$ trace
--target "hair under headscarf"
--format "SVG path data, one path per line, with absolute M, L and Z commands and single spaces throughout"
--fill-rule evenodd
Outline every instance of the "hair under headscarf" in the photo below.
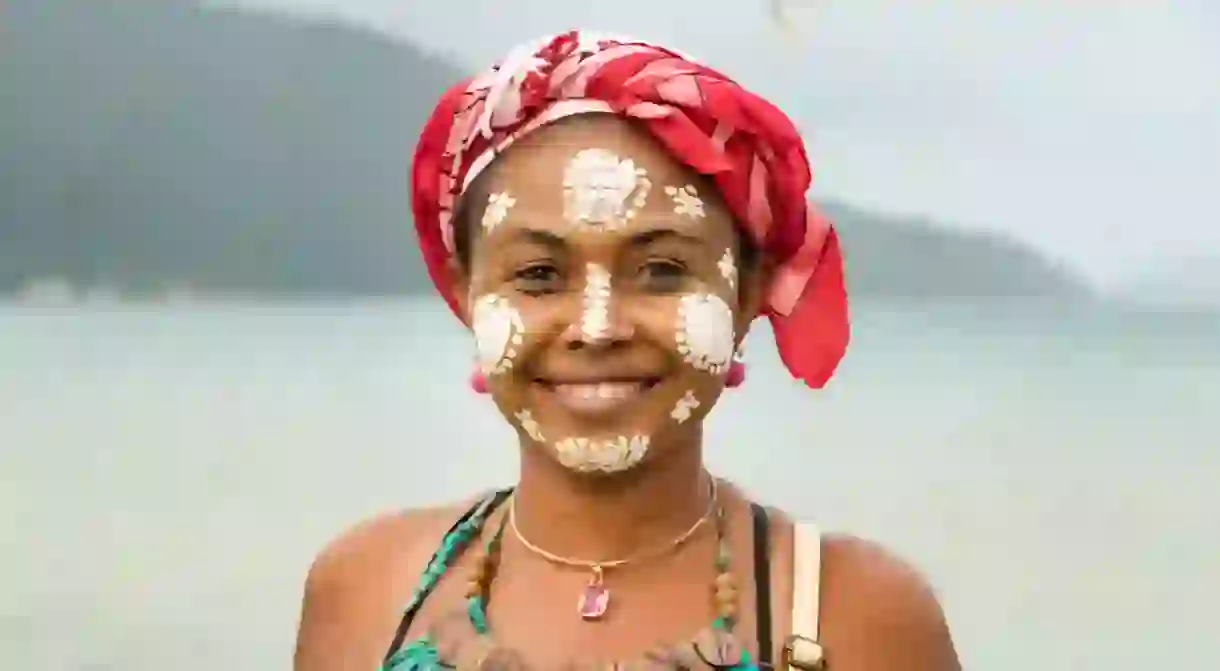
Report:
M 832 224 L 806 198 L 812 177 L 803 141 L 790 119 L 773 105 L 719 73 L 678 52 L 641 41 L 574 30 L 518 46 L 490 69 L 445 91 L 422 131 L 412 165 L 412 207 L 422 254 L 434 284 L 454 312 L 458 311 L 449 265 L 455 252 L 453 211 L 458 200 L 478 174 L 516 140 L 549 123 L 575 114 L 608 113 L 635 120 L 676 158 L 694 170 L 712 178 L 739 225 L 774 267 L 763 310 L 770 320 L 781 359 L 792 375 L 812 387 L 824 387 L 842 358 L 850 335 L 840 246 Z

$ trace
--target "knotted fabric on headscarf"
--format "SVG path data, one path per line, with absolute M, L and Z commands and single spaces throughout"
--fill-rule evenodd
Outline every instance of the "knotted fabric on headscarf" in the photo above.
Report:
M 763 310 L 770 320 L 782 360 L 793 376 L 813 387 L 824 387 L 843 356 L 850 336 L 841 252 L 833 226 L 806 198 L 812 177 L 804 145 L 795 126 L 781 110 L 719 73 L 675 51 L 637 40 L 572 31 L 518 46 L 492 68 L 447 90 L 422 130 L 412 165 L 412 207 L 423 256 L 432 280 L 455 314 L 458 309 L 448 265 L 454 251 L 453 213 L 456 202 L 475 177 L 516 140 L 546 124 L 574 114 L 609 113 L 636 120 L 678 160 L 714 180 L 729 210 L 775 268 Z

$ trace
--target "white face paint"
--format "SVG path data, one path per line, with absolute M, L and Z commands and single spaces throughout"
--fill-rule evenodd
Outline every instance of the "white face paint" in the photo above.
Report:
M 682 187 L 666 186 L 665 191 L 670 197 L 674 204 L 674 213 L 694 219 L 705 217 L 703 201 L 698 196 L 694 185 L 687 185 Z
M 609 272 L 603 267 L 597 264 L 587 264 L 586 284 L 583 295 L 583 305 L 581 325 L 583 339 L 587 342 L 599 342 L 605 339 L 609 333 L 612 278 Z
M 652 184 L 645 169 L 636 167 L 632 159 L 622 159 L 608 150 L 593 148 L 580 151 L 570 160 L 564 171 L 564 204 L 565 218 L 569 223 L 585 225 L 604 230 L 619 228 L 631 220 L 644 205 Z
M 736 289 L 737 271 L 731 250 L 726 249 L 724 254 L 718 262 L 718 266 L 721 273 L 727 282 L 730 288 Z
M 699 370 L 717 374 L 724 373 L 731 361 L 735 345 L 735 334 L 732 310 L 726 302 L 714 294 L 689 294 L 680 299 L 676 337 L 677 347 L 687 363 Z
M 545 440 L 538 422 L 533 418 L 530 410 L 526 409 L 516 413 L 515 416 L 522 428 L 533 441 L 538 442 L 543 442 Z
M 482 217 L 481 223 L 486 233 L 490 233 L 494 228 L 504 221 L 511 207 L 515 205 L 516 201 L 511 195 L 506 192 L 499 193 L 490 195 Z
M 472 329 L 476 343 L 478 362 L 483 373 L 488 376 L 503 373 L 512 369 L 514 359 L 522 342 L 524 327 L 520 314 L 506 298 L 493 294 L 488 294 L 474 302 L 472 313 Z
M 685 422 L 690 419 L 693 410 L 699 407 L 700 403 L 694 394 L 693 390 L 688 390 L 684 396 L 679 400 L 671 413 L 671 417 L 680 424 Z
M 554 446 L 559 462 L 566 467 L 577 472 L 588 473 L 596 472 L 613 473 L 625 471 L 639 463 L 648 450 L 649 440 L 648 436 L 636 436 L 630 437 L 620 436 L 608 439 L 568 438 L 560 441 Z

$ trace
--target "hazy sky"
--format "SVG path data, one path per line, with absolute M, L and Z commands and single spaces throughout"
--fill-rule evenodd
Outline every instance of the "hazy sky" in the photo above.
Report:
M 769 1 L 621 0 L 585 4 L 560 0 L 219 0 L 223 2 L 343 17 L 450 54 L 472 69 L 523 40 L 573 26 L 657 39 L 700 57 L 768 97 L 792 114 L 806 133 L 814 165 L 817 192 L 894 212 L 929 214 L 960 226 L 1001 228 L 1066 259 L 1103 283 L 1120 282 L 1153 260 L 1220 253 L 1220 6 L 1213 0 L 789 0 L 801 37 L 787 40 L 766 18 Z

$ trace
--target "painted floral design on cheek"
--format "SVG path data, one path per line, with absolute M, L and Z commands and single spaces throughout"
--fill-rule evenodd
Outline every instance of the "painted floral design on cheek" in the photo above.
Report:
M 718 267 L 722 275 L 725 279 L 731 289 L 736 289 L 737 270 L 731 250 L 726 249 L 724 254 L 718 262 Z
M 503 373 L 512 369 L 514 360 L 523 341 L 524 325 L 520 315 L 508 299 L 494 294 L 489 294 L 478 299 L 474 304 L 472 314 L 472 329 L 476 343 L 478 362 L 483 373 L 489 376 Z
M 693 390 L 688 390 L 684 396 L 679 400 L 671 413 L 671 417 L 680 424 L 689 420 L 692 415 L 693 410 L 699 407 L 700 403 L 694 394 Z
M 506 192 L 502 192 L 490 195 L 481 220 L 482 227 L 488 233 L 505 220 L 509 211 L 516 203 L 515 198 Z
M 682 187 L 666 186 L 665 191 L 674 202 L 674 213 L 694 219 L 705 217 L 703 201 L 699 198 L 695 186 L 687 185 Z
M 597 264 L 587 264 L 586 284 L 583 296 L 583 305 L 581 329 L 582 335 L 586 342 L 598 342 L 604 340 L 609 332 L 610 322 L 610 308 L 612 279 L 610 273 L 603 267 Z
M 609 150 L 593 148 L 580 151 L 570 160 L 564 171 L 564 206 L 565 218 L 569 223 L 584 225 L 603 230 L 610 230 L 624 226 L 645 204 L 651 185 L 646 170 L 637 167 L 631 159 L 621 159 Z
M 719 375 L 726 371 L 734 352 L 735 338 L 733 313 L 728 304 L 717 295 L 700 293 L 683 296 L 679 302 L 676 336 L 677 347 L 687 363 L 699 370 Z
M 545 440 L 538 422 L 533 418 L 530 410 L 526 409 L 515 413 L 515 416 L 522 428 L 533 441 L 538 442 L 542 442 Z
M 599 471 L 609 473 L 625 471 L 639 463 L 647 452 L 650 440 L 647 436 L 619 437 L 609 439 L 569 438 L 558 442 L 555 446 L 556 453 L 561 464 L 574 471 L 587 473 Z

